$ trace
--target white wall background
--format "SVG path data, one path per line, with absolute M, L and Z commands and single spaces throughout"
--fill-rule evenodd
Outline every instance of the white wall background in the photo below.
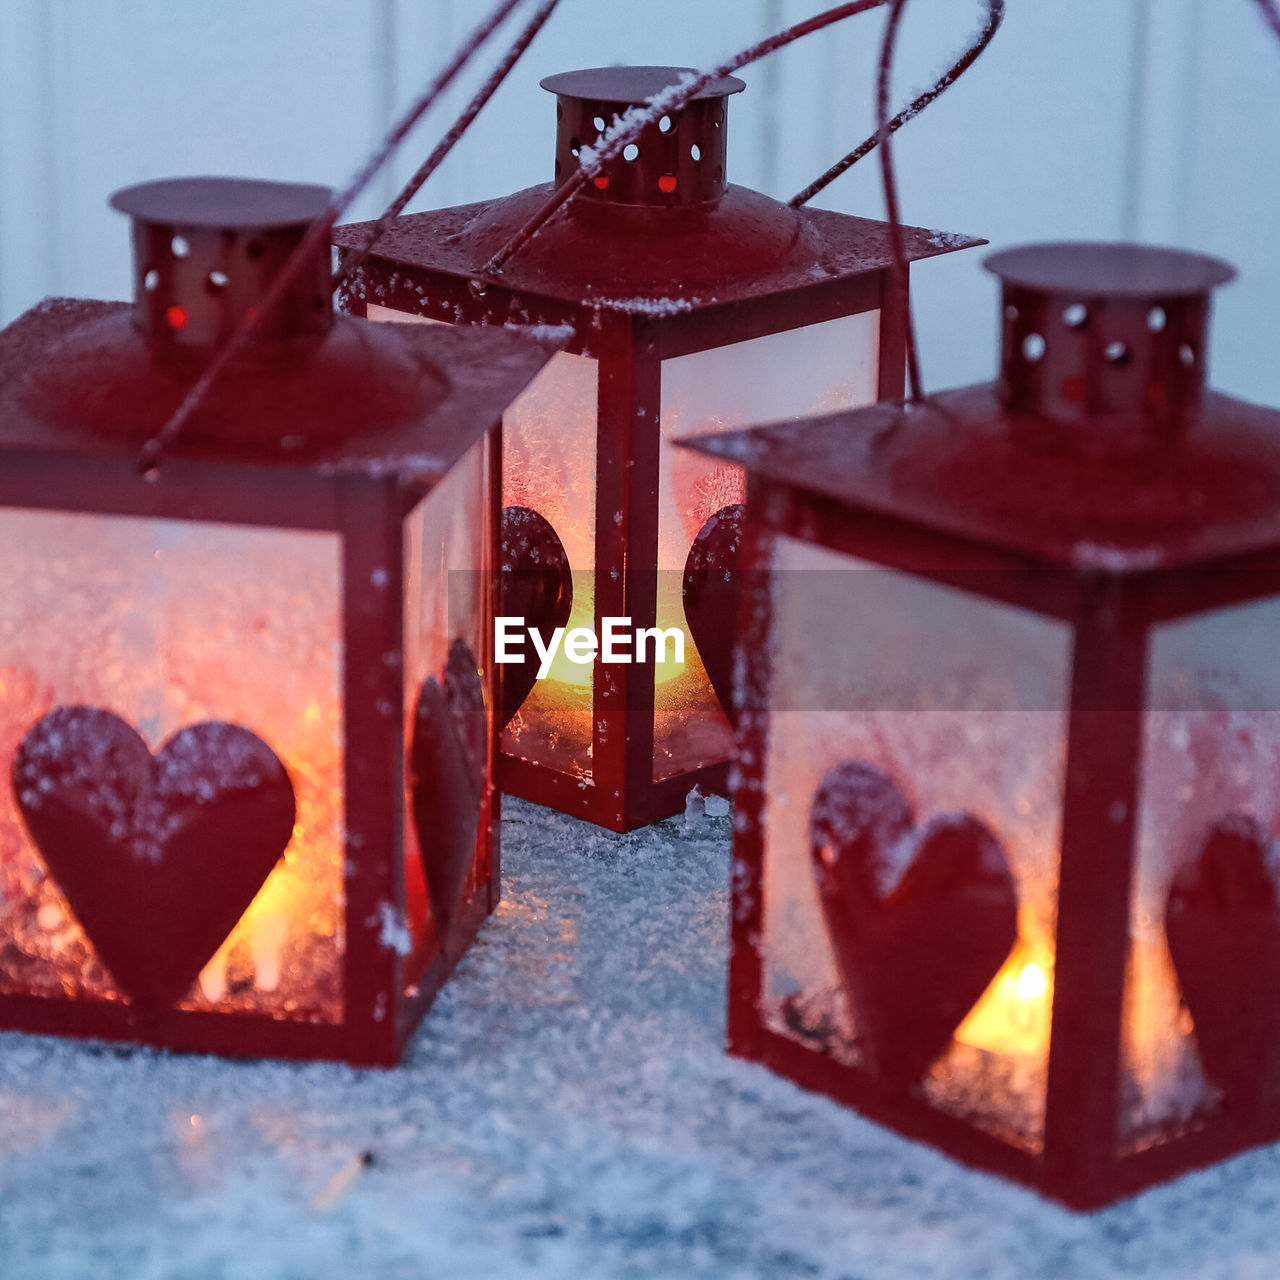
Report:
M 899 136 L 896 151 L 907 220 L 984 235 L 996 246 L 1042 238 L 1140 238 L 1216 252 L 1238 264 L 1242 277 L 1219 296 L 1211 376 L 1221 388 L 1280 406 L 1280 227 L 1280 50 L 1250 0 L 1009 0 L 1007 20 L 990 51 L 954 89 Z M 0 0 L 0 323 L 49 294 L 124 298 L 129 288 L 126 224 L 104 204 L 111 190 L 169 174 L 216 172 L 342 184 L 392 117 L 430 77 L 456 41 L 490 6 L 489 0 Z M 538 41 L 414 207 L 462 202 L 515 190 L 550 177 L 555 112 L 536 81 L 549 72 L 616 61 L 708 65 L 774 28 L 816 12 L 825 0 L 564 0 Z M 801 43 L 743 72 L 749 87 L 731 108 L 730 178 L 785 199 L 873 128 L 872 92 L 883 14 L 874 11 Z M 918 269 L 915 297 L 926 384 L 933 388 L 991 377 L 995 350 L 994 284 L 971 251 Z M 981 19 L 981 0 L 912 0 L 901 45 L 897 78 L 903 101 L 943 66 Z M 357 212 L 372 216 L 420 160 L 484 73 L 482 66 L 432 115 Z M 814 202 L 873 216 L 882 212 L 877 163 L 871 157 Z

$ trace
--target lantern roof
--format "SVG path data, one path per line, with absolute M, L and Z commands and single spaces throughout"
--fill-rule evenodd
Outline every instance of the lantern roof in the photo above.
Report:
M 178 461 L 310 472 L 316 476 L 367 475 L 425 489 L 439 481 L 529 383 L 559 346 L 554 333 L 538 339 L 514 330 L 375 325 L 340 316 L 316 349 L 301 350 L 289 343 L 252 350 L 216 384 L 166 457 Z M 159 359 L 125 303 L 49 298 L 0 332 L 0 465 L 20 465 L 23 458 L 89 459 L 107 475 L 133 475 L 142 444 L 160 431 L 199 375 L 197 369 Z
M 556 95 L 629 105 L 644 105 L 657 94 L 699 74 L 694 68 L 662 66 L 623 66 L 592 68 L 552 75 L 542 79 L 539 86 Z M 746 88 L 745 82 L 735 76 L 724 76 L 710 80 L 691 101 L 721 98 L 741 92 Z
M 381 234 L 361 275 L 347 283 L 348 292 L 404 309 L 403 282 L 410 277 L 423 314 L 431 314 L 432 295 L 422 276 L 445 275 L 475 290 L 511 299 L 513 319 L 588 322 L 601 309 L 647 317 L 696 312 L 800 290 L 816 291 L 890 268 L 892 257 L 887 223 L 834 212 L 791 206 L 727 181 L 727 100 L 746 86 L 734 76 L 711 81 L 697 97 L 648 124 L 622 155 L 604 162 L 591 179 L 494 273 L 485 269 L 541 210 L 558 185 L 570 180 L 619 115 L 695 74 L 683 67 L 602 67 L 548 77 L 541 84 L 557 95 L 554 181 L 493 200 L 399 217 Z M 906 257 L 914 261 L 986 243 L 968 236 L 906 227 Z M 373 223 L 338 227 L 333 240 L 342 249 L 361 250 Z
M 218 176 L 194 176 L 150 181 L 119 190 L 108 201 L 112 207 L 142 222 L 189 228 L 267 229 L 310 224 L 323 214 L 333 193 L 325 186 Z
M 1280 548 L 1280 411 L 1202 389 L 1207 289 L 1232 275 L 1227 265 L 1192 255 L 1109 246 L 1079 248 L 1080 273 L 1071 273 L 1072 247 L 1048 246 L 1048 252 L 996 254 L 989 266 L 1005 278 L 1005 357 L 999 382 L 943 392 L 918 403 L 896 402 L 681 441 L 701 453 L 741 464 L 754 476 L 845 508 L 1065 569 L 1135 574 Z
M 499 276 L 487 274 L 483 266 L 540 207 L 553 190 L 548 183 L 499 200 L 402 216 L 380 237 L 367 262 L 381 274 L 419 269 L 531 299 L 543 298 L 584 311 L 617 311 L 642 316 L 695 313 L 793 290 L 813 289 L 888 269 L 893 262 L 888 223 L 824 210 L 794 209 L 748 189 L 729 185 L 725 198 L 714 206 L 671 210 L 574 200 L 508 262 Z M 907 226 L 904 230 L 907 261 L 920 260 L 987 243 L 974 237 Z M 351 224 L 337 229 L 333 239 L 340 248 L 359 249 L 370 224 Z M 366 285 L 366 301 L 381 302 L 380 285 Z
M 1106 297 L 1179 298 L 1200 295 L 1235 278 L 1233 266 L 1212 256 L 1140 244 L 1099 242 L 1057 242 L 1023 245 L 989 255 L 983 265 L 1006 283 L 1061 297 L 1082 298 Z
M 135 304 L 49 298 L 0 333 L 0 461 L 85 459 L 134 481 L 142 448 L 159 437 L 215 357 L 259 308 L 330 201 L 327 187 L 223 177 L 187 177 L 150 182 L 118 192 L 110 203 L 133 218 Z M 165 456 L 171 462 L 220 463 L 322 475 L 361 474 L 429 489 L 492 426 L 562 343 L 563 337 L 498 330 L 405 330 L 333 316 L 330 250 L 321 238 L 269 315 L 259 317 L 242 350 L 207 388 Z

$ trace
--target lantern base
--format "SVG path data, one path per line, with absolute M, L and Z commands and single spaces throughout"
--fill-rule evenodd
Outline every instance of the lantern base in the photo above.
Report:
M 812 1092 L 823 1094 L 903 1136 L 932 1147 L 965 1164 L 1027 1186 L 1044 1197 L 1081 1212 L 1099 1209 L 1195 1170 L 1213 1165 L 1250 1149 L 1280 1141 L 1280 1105 L 1269 1106 L 1249 1118 L 1222 1113 L 1194 1119 L 1151 1147 L 1122 1154 L 1118 1146 L 1112 1162 L 1084 1177 L 1069 1177 L 1056 1172 L 1052 1157 L 1027 1151 L 934 1108 L 925 1099 L 913 1095 L 890 1097 L 864 1070 L 839 1062 L 788 1037 L 759 1026 L 734 1028 L 732 1010 L 728 1049 L 732 1056 L 758 1062 Z
M 383 1019 L 365 1024 L 308 1022 L 248 1014 L 176 1009 L 142 1011 L 120 1001 L 11 994 L 0 995 L 0 1029 L 5 1030 L 156 1048 L 179 1052 L 235 1057 L 339 1061 L 353 1066 L 390 1068 L 396 1066 L 410 1037 L 496 904 L 496 892 L 483 885 L 459 917 L 448 953 L 438 953 L 415 984 L 388 1003 L 392 1009 Z
M 499 784 L 503 792 L 587 821 L 617 833 L 627 833 L 684 812 L 689 793 L 697 786 L 705 794 L 729 795 L 727 760 L 656 781 L 646 777 L 607 784 L 600 780 L 563 773 L 504 752 L 499 766 Z

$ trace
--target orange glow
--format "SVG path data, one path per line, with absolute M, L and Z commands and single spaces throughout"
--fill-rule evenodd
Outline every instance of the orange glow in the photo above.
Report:
M 1052 961 L 1047 955 L 1037 954 L 1033 959 L 1026 944 L 1019 943 L 977 1004 L 956 1032 L 957 1041 L 986 1051 L 1019 1055 L 1040 1055 L 1048 1048 L 1052 998 Z
M 555 685 L 591 688 L 597 663 L 576 663 L 567 658 L 563 642 L 556 651 L 546 680 Z M 686 663 L 671 660 L 674 646 L 668 642 L 661 648 L 662 661 L 654 661 L 656 645 L 646 641 L 646 669 L 653 672 L 655 683 L 660 686 L 679 679 L 685 672 Z M 580 583 L 576 589 L 571 613 L 565 633 L 576 628 L 595 630 L 594 591 L 588 583 Z M 678 617 L 671 611 L 658 618 L 657 625 L 660 629 L 679 628 L 685 632 L 684 651 L 687 660 L 693 648 L 681 610 Z M 635 644 L 634 637 L 627 648 L 634 656 Z
M 1033 963 L 1027 963 L 1018 975 L 1016 991 L 1019 1001 L 1026 1002 L 1036 1001 L 1046 994 L 1048 986 L 1048 981 L 1044 970 L 1039 966 Z
M 9 760 L 26 731 L 55 705 L 107 705 L 138 728 L 153 750 L 183 727 L 212 718 L 246 726 L 268 743 L 284 763 L 294 786 L 298 814 L 292 840 L 257 896 L 179 1007 L 324 1021 L 342 1017 L 343 773 L 337 542 L 331 536 L 200 526 L 177 528 L 173 522 L 27 512 L 6 514 L 2 532 L 15 551 L 8 585 L 22 603 L 22 649 L 32 667 L 0 668 L 0 748 Z M 123 1000 L 29 838 L 7 787 L 0 796 L 0 892 L 10 908 L 0 918 L 0 942 L 11 957 L 0 977 L 0 991 Z M 67 637 L 93 633 L 103 661 L 86 663 Z M 124 593 L 121 585 L 148 581 L 146 594 Z M 41 603 L 45 596 L 59 600 L 57 610 Z

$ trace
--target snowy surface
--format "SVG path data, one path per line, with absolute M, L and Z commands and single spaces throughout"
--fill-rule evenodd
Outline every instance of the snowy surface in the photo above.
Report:
M 405 1065 L 394 1073 L 170 1056 L 0 1035 L 0 1276 L 149 1280 L 533 1277 L 598 1280 L 616 1277 L 1009 1278 L 1148 1276 L 1250 1279 L 1280 1275 L 1280 1148 L 1251 1154 L 1090 1218 L 1066 1213 L 1024 1191 L 954 1165 L 722 1051 L 729 818 L 694 813 L 621 838 L 516 801 L 507 801 L 504 903 L 412 1042 Z M 313 1206 L 336 1173 L 366 1147 L 376 1161 L 325 1213 Z

